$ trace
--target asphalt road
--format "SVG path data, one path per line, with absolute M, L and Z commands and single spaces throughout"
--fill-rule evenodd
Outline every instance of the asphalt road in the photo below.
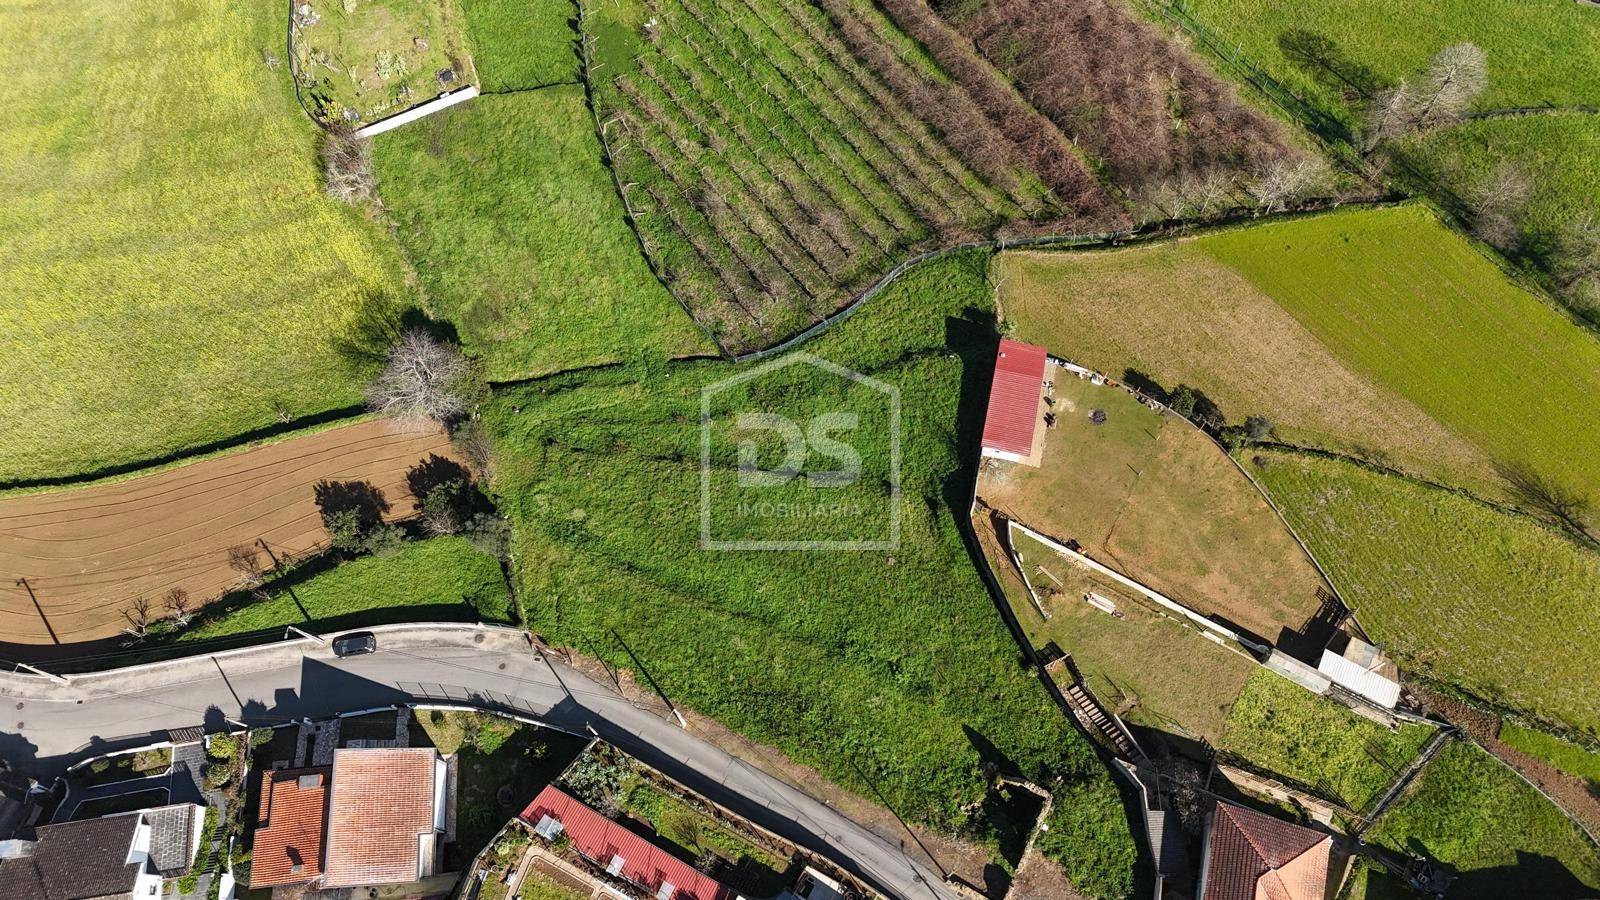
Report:
M 829 806 L 680 729 L 674 720 L 640 708 L 574 670 L 535 653 L 524 633 L 515 630 L 456 626 L 409 625 L 378 628 L 380 652 L 340 661 L 324 645 L 296 642 L 73 678 L 65 685 L 39 678 L 0 674 L 0 755 L 15 768 L 42 778 L 52 777 L 83 756 L 162 740 L 167 730 L 206 724 L 208 731 L 225 729 L 227 719 L 255 726 L 409 702 L 453 702 L 521 713 L 577 733 L 592 727 L 600 736 L 726 807 L 827 858 L 885 892 L 909 900 L 956 900 L 960 895 L 906 853 L 902 844 L 852 821 Z

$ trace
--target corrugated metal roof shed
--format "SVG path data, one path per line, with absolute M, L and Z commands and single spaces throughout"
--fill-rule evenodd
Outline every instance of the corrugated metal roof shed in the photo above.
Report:
M 1378 673 L 1329 650 L 1325 649 L 1318 667 L 1319 671 L 1336 683 L 1389 709 L 1395 708 L 1399 700 L 1400 684 Z
M 660 896 L 664 887 L 669 887 L 669 900 L 736 900 L 733 892 L 624 826 L 612 821 L 554 786 L 544 789 L 522 813 L 522 819 L 536 826 L 546 816 L 560 822 L 573 847 L 585 857 Z M 621 866 L 615 865 L 620 856 Z
M 1038 409 L 1044 377 L 1047 353 L 1044 348 L 1002 338 L 998 349 L 982 438 L 982 446 L 986 452 L 993 450 L 1025 458 L 1032 452 L 1034 435 L 1039 421 Z

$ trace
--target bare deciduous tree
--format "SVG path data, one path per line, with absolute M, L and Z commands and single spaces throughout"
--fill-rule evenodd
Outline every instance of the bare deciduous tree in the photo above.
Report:
M 130 626 L 125 632 L 142 639 L 147 634 L 152 621 L 152 606 L 148 597 L 140 596 L 135 598 L 128 608 L 122 611 Z
M 390 350 L 384 370 L 368 388 L 368 408 L 398 420 L 413 423 L 430 422 L 448 424 L 464 416 L 483 390 L 478 368 L 454 345 L 446 343 L 419 329 L 405 331 L 398 343 Z
M 228 563 L 231 569 L 239 573 L 241 582 L 249 586 L 259 581 L 261 576 L 258 552 L 253 546 L 240 544 L 229 548 L 228 553 Z
M 1468 200 L 1472 209 L 1472 229 L 1479 238 L 1503 250 L 1513 250 L 1520 242 L 1523 217 L 1534 190 L 1533 181 L 1526 168 L 1508 160 L 1499 164 L 1490 174 L 1471 186 L 1468 191 Z
M 1282 210 L 1288 203 L 1306 196 L 1326 181 L 1326 170 L 1320 162 L 1309 159 L 1275 159 L 1268 164 L 1258 178 L 1247 185 L 1247 190 L 1262 212 L 1271 213 Z
M 1419 86 L 1417 124 L 1423 127 L 1459 120 L 1467 113 L 1486 87 L 1488 82 L 1487 53 L 1472 43 L 1464 42 L 1445 47 L 1434 57 Z
M 193 612 L 190 597 L 187 591 L 180 587 L 174 587 L 164 595 L 164 601 L 167 608 L 176 624 L 180 626 L 186 626 L 192 618 Z
M 372 164 L 370 141 L 356 136 L 353 131 L 341 128 L 327 132 L 324 137 L 321 150 L 326 192 L 332 197 L 345 203 L 356 203 L 372 198 L 376 187 L 376 178 Z
M 1414 125 L 1413 113 L 1418 99 L 1409 82 L 1403 80 L 1395 87 L 1378 93 L 1368 110 L 1365 143 L 1368 150 L 1408 132 Z
M 1563 283 L 1569 287 L 1600 278 L 1600 214 L 1592 213 L 1576 220 L 1565 228 L 1560 239 L 1557 266 Z

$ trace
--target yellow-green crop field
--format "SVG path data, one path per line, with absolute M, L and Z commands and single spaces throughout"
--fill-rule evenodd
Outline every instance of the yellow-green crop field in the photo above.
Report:
M 400 257 L 380 228 L 322 195 L 317 159 L 317 132 L 294 98 L 284 54 L 285 7 L 273 0 L 137 2 L 10 0 L 0 4 L 0 33 L 5 35 L 7 74 L 0 88 L 0 337 L 0 482 L 66 476 L 153 458 L 275 424 L 280 408 L 298 417 L 359 403 L 367 365 L 345 350 L 360 321 L 391 307 L 402 288 Z

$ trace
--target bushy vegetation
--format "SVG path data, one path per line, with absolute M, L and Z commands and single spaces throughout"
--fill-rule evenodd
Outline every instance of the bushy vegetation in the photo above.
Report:
M 490 379 L 504 380 L 626 359 L 635 352 L 674 355 L 710 350 L 665 289 L 654 280 L 626 223 L 598 149 L 580 86 L 557 86 L 530 92 L 485 96 L 376 138 L 375 156 L 381 193 L 402 247 L 416 266 L 432 311 L 456 324 L 465 351 L 483 361 Z
M 1600 751 L 1586 748 L 1541 731 L 1506 722 L 1500 730 L 1499 739 L 1505 743 L 1530 755 L 1550 763 L 1563 772 L 1587 780 L 1600 791 Z
M 322 194 L 317 129 L 299 109 L 282 55 L 286 7 L 275 1 L 180 0 L 158 6 L 93 3 L 66 17 L 42 5 L 10 8 L 4 16 L 6 34 L 16 51 L 8 67 L 11 96 L 0 117 L 0 353 L 6 360 L 0 391 L 0 481 L 80 474 L 163 455 L 360 402 L 360 386 L 374 366 L 348 349 L 359 344 L 358 321 L 387 314 L 403 291 L 400 258 L 379 227 Z
M 211 638 L 288 625 L 314 629 L 338 622 L 408 621 L 420 617 L 506 621 L 510 616 L 508 591 L 497 560 L 475 549 L 465 537 L 440 537 L 405 544 L 389 555 L 364 557 L 343 563 L 298 583 L 267 586 L 265 599 L 246 597 L 224 599 L 196 619 L 196 624 L 181 634 L 180 640 Z
M 1403 668 L 1432 676 L 1528 712 L 1600 735 L 1600 702 L 1590 661 L 1600 650 L 1600 622 L 1595 618 L 1593 600 L 1600 592 L 1600 557 L 1546 526 L 1458 495 L 1341 461 L 1281 452 L 1262 452 L 1263 465 L 1249 464 L 1327 571 L 1366 629 L 1400 659 Z
M 901 394 L 901 538 L 896 550 L 708 551 L 700 550 L 700 389 L 744 370 L 719 363 L 640 364 L 616 370 L 562 376 L 498 394 L 484 416 L 498 439 L 495 490 L 514 524 L 522 592 L 531 622 L 543 633 L 626 667 L 644 666 L 668 695 L 870 797 L 879 792 L 904 816 L 956 831 L 988 786 L 980 767 L 991 745 L 1005 764 L 1041 784 L 1062 783 L 1083 800 L 1058 804 L 1063 823 L 1056 849 L 1078 885 L 1098 885 L 1118 875 L 1096 870 L 1102 848 L 1134 846 L 1108 774 L 1018 660 L 1017 649 L 1001 624 L 955 529 L 953 504 L 967 503 L 958 472 L 962 453 L 975 454 L 975 389 L 988 381 L 995 341 L 983 255 L 961 255 L 919 268 L 809 350 L 899 387 Z M 754 406 L 808 420 L 852 397 L 841 377 L 802 364 L 739 388 Z M 883 432 L 865 418 L 849 442 L 863 448 L 862 477 L 827 499 L 881 511 L 887 498 Z M 741 525 L 727 495 L 717 494 L 713 518 L 719 528 L 769 528 L 793 538 L 805 530 L 802 519 Z M 735 448 L 719 443 L 712 474 L 732 473 Z M 1074 817 L 1103 815 L 1104 827 L 1071 828 Z M 779 487 L 772 499 L 799 497 Z
M 1008 75 L 1028 101 L 1107 168 L 1112 179 L 1135 200 L 1148 205 L 1160 195 L 1235 194 L 1238 200 L 1219 205 L 1248 205 L 1246 187 L 1274 170 L 1308 161 L 1283 124 L 1241 102 L 1233 88 L 1212 73 L 1187 49 L 1110 0 L 1088 2 L 1004 0 L 971 1 L 937 3 L 992 64 Z
M 1493 900 L 1513 896 L 1575 898 L 1591 896 L 1600 886 L 1600 854 L 1562 812 L 1500 763 L 1473 744 L 1457 741 L 1440 751 L 1399 803 L 1389 809 L 1365 836 L 1366 841 L 1409 854 L 1424 853 L 1449 865 L 1458 874 L 1449 896 L 1466 900 Z
M 573 23 L 578 15 L 574 0 L 460 0 L 465 17 L 468 39 L 483 91 L 494 93 L 515 90 L 529 90 L 553 84 L 577 82 L 579 72 L 579 60 Z
M 592 88 L 613 163 L 647 248 L 676 295 L 725 348 L 741 352 L 774 343 L 828 314 L 911 252 L 976 237 L 1043 205 L 1025 183 L 1026 173 L 1004 173 L 1009 189 L 989 186 L 909 109 L 888 85 L 852 55 L 825 14 L 809 5 L 757 0 L 645 0 L 592 5 L 587 26 L 596 46 Z
M 1434 734 L 1434 729 L 1408 723 L 1395 732 L 1361 717 L 1333 701 L 1315 695 L 1275 673 L 1259 668 L 1250 678 L 1230 710 L 1219 748 L 1244 758 L 1250 765 L 1311 787 L 1356 812 L 1362 812 L 1381 795 Z
M 1480 101 L 1481 108 L 1592 103 L 1600 91 L 1600 23 L 1583 5 L 1557 1 L 1492 5 L 1470 0 L 1434 0 L 1423 7 L 1397 0 L 1307 0 L 1289 5 L 1271 0 L 1186 0 L 1178 4 L 1230 47 L 1242 47 L 1243 54 L 1328 113 L 1356 118 L 1350 106 L 1410 73 L 1421 70 L 1440 48 L 1467 40 L 1487 51 L 1491 85 Z

